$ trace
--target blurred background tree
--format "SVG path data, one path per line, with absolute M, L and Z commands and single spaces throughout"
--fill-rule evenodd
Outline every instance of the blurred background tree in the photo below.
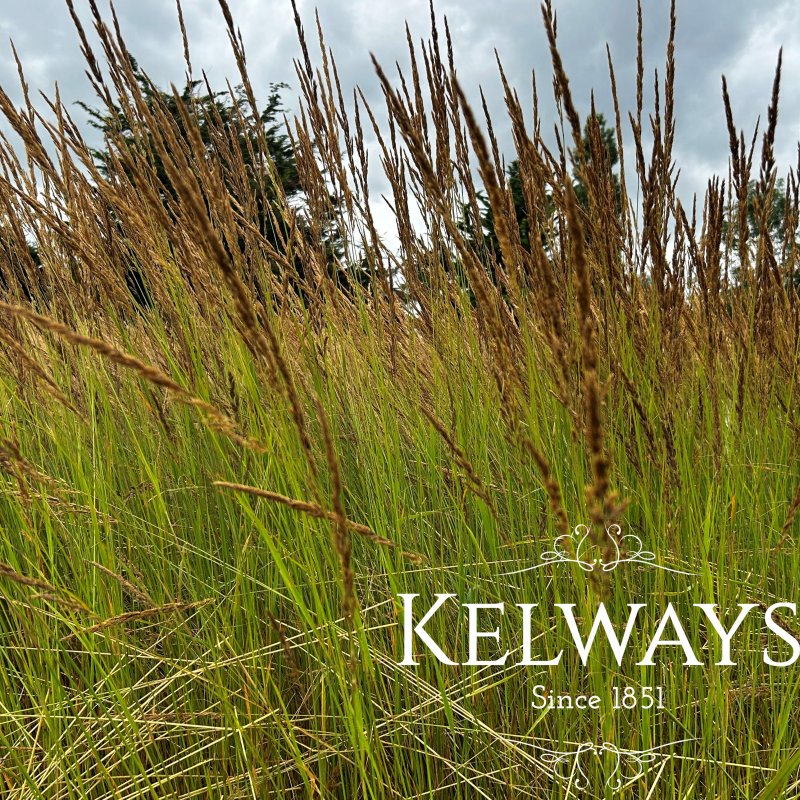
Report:
M 787 192 L 792 190 L 787 188 L 786 182 L 783 178 L 775 180 L 771 193 L 766 194 L 767 209 L 765 231 L 775 255 L 780 263 L 787 263 L 791 258 L 796 265 L 800 251 L 800 233 L 797 216 L 790 213 L 795 207 L 795 203 L 787 203 Z M 761 199 L 758 180 L 751 180 L 747 186 L 746 225 L 745 232 L 747 256 L 752 263 L 756 261 L 762 224 L 760 209 Z M 738 283 L 747 280 L 739 264 L 740 236 L 738 219 L 739 204 L 734 202 L 724 223 L 725 240 L 729 240 L 731 244 L 731 253 L 734 259 L 733 278 Z M 800 291 L 800 270 L 794 268 L 792 282 L 796 291 Z
M 304 196 L 301 178 L 292 144 L 285 130 L 282 92 L 289 87 L 283 83 L 271 84 L 263 110 L 255 114 L 240 85 L 231 91 L 213 92 L 204 81 L 187 81 L 179 96 L 156 87 L 131 56 L 130 61 L 139 88 L 149 109 L 156 106 L 167 110 L 181 139 L 189 146 L 184 114 L 195 124 L 209 159 L 217 159 L 227 193 L 240 209 L 249 209 L 261 235 L 275 251 L 291 259 L 301 282 L 305 279 L 304 266 L 296 254 L 288 255 L 288 243 L 299 234 L 323 249 L 328 272 L 343 290 L 350 292 L 355 284 L 368 285 L 370 277 L 360 263 L 343 265 L 343 239 L 336 222 L 339 200 L 331 193 L 329 217 L 321 222 L 317 211 L 313 234 L 302 212 Z M 151 132 L 134 129 L 124 110 L 115 105 L 112 111 L 79 103 L 89 116 L 90 124 L 103 134 L 103 146 L 93 149 L 92 154 L 101 173 L 109 175 L 112 161 L 119 162 L 112 148 L 137 156 L 131 162 L 144 158 L 150 163 L 161 185 L 160 190 L 169 214 L 169 201 L 178 198 Z M 128 286 L 138 305 L 149 306 L 151 302 L 142 272 L 136 264 L 131 264 L 126 277 Z M 231 141 L 238 142 L 237 156 L 241 156 L 241 164 L 229 164 L 223 149 L 229 150 Z M 256 276 L 249 276 L 259 295 L 263 295 Z M 242 167 L 247 178 L 246 186 L 241 179 Z M 303 286 L 294 285 L 299 295 L 303 294 Z
M 610 170 L 617 200 L 616 214 L 621 213 L 621 193 L 619 177 L 615 170 L 620 162 L 615 129 L 607 124 L 604 114 L 598 114 L 588 118 L 584 126 L 583 149 L 580 159 L 585 168 L 594 166 Z M 547 207 L 538 220 L 532 220 L 526 201 L 520 173 L 520 162 L 514 159 L 507 167 L 506 176 L 513 203 L 515 218 L 518 225 L 521 244 L 524 249 L 531 250 L 531 232 L 537 229 L 547 250 L 546 225 L 555 208 L 548 193 Z M 478 199 L 480 206 L 480 225 L 477 231 L 468 207 L 464 206 L 460 228 L 473 246 L 481 236 L 487 253 L 493 256 L 497 264 L 502 264 L 502 257 L 495 229 L 494 217 L 488 198 L 484 192 L 478 192 Z M 577 174 L 573 174 L 573 187 L 579 203 L 584 209 L 588 209 L 589 197 L 588 188 Z M 601 157 L 605 160 L 605 165 L 595 165 L 591 140 L 593 124 L 595 125 L 599 140 Z

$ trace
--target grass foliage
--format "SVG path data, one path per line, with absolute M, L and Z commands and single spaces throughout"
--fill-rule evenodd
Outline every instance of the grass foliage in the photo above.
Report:
M 656 107 L 643 110 L 641 27 L 638 70 L 609 80 L 638 82 L 638 108 L 614 110 L 621 174 L 614 178 L 595 115 L 579 118 L 558 49 L 555 20 L 544 5 L 560 124 L 555 136 L 540 129 L 536 88 L 533 109 L 503 80 L 531 237 L 524 247 L 490 119 L 470 107 L 458 83 L 448 29 L 435 21 L 429 41 L 409 44 L 409 74 L 389 78 L 376 63 L 386 105 L 372 109 L 361 94 L 345 99 L 323 37 L 315 68 L 300 22 L 302 110 L 287 123 L 305 202 L 284 202 L 263 138 L 238 136 L 207 118 L 208 145 L 196 134 L 201 121 L 185 103 L 180 127 L 159 100 L 147 105 L 115 19 L 95 15 L 97 52 L 81 29 L 88 74 L 103 104 L 124 109 L 129 132 L 107 132 L 110 157 L 100 171 L 61 97 L 52 97 L 49 116 L 0 94 L 0 107 L 24 147 L 0 144 L 2 283 L 0 373 L 0 786 L 8 798 L 318 797 L 323 798 L 552 798 L 583 795 L 545 755 L 591 741 L 640 752 L 683 739 L 616 796 L 667 799 L 800 796 L 792 756 L 800 746 L 798 669 L 767 669 L 760 654 L 769 643 L 757 625 L 746 626 L 736 640 L 737 667 L 715 667 L 714 639 L 690 604 L 797 601 L 798 420 L 798 255 L 793 237 L 771 235 L 780 65 L 762 133 L 739 133 L 725 92 L 731 150 L 729 176 L 711 180 L 703 202 L 686 209 L 675 190 L 674 18 Z M 518 649 L 514 602 L 538 603 L 535 646 L 542 657 L 566 647 L 561 664 L 548 669 L 444 666 L 422 653 L 418 668 L 402 667 L 401 592 L 416 592 L 427 608 L 437 592 L 456 593 L 462 602 L 506 602 L 503 641 Z M 675 650 L 650 667 L 616 663 L 600 644 L 585 669 L 553 614 L 552 602 L 572 602 L 590 616 L 601 598 L 618 621 L 642 597 L 649 615 L 630 646 L 637 653 L 668 601 L 681 610 L 704 666 L 686 669 Z M 589 552 L 608 557 L 607 526 L 638 534 L 660 563 L 694 575 L 626 565 L 607 575 L 556 567 L 506 575 L 536 563 L 555 538 L 582 522 L 590 525 Z M 536 712 L 529 706 L 536 683 L 558 692 L 610 692 L 613 685 L 663 685 L 664 711 Z M 383 245 L 372 218 L 369 170 L 386 174 L 399 245 Z M 465 617 L 453 603 L 427 627 L 455 660 L 466 660 Z M 371 279 L 342 288 L 322 234 L 334 226 L 342 240 L 341 262 L 361 264 Z M 246 98 L 256 105 L 240 40 L 224 0 L 221 4 Z M 783 185 L 785 231 L 798 228 L 798 176 L 790 169 Z M 253 186 L 277 196 L 276 236 L 265 236 Z M 586 761 L 591 787 L 601 795 L 614 756 L 607 751 Z M 125 278 L 135 264 L 153 299 L 150 308 L 135 304 Z M 497 248 L 483 241 L 479 191 L 490 205 Z M 375 138 L 382 156 L 367 163 L 367 141 Z M 241 146 L 250 140 L 260 148 L 243 160 Z

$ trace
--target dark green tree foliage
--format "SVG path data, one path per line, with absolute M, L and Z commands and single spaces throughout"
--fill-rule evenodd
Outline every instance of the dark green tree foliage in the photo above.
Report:
M 767 233 L 776 245 L 783 245 L 786 240 L 786 188 L 784 179 L 778 179 L 775 183 L 772 195 L 770 209 L 767 218 Z M 757 181 L 751 181 L 748 185 L 747 210 L 747 219 L 749 230 L 749 239 L 757 240 L 759 233 L 759 223 L 756 212 Z M 790 233 L 796 239 L 797 231 Z
M 138 85 L 147 105 L 152 108 L 156 103 L 169 111 L 182 138 L 188 137 L 179 104 L 183 105 L 189 116 L 195 121 L 208 158 L 219 158 L 226 190 L 239 207 L 247 208 L 255 202 L 255 220 L 262 235 L 275 251 L 284 254 L 290 235 L 290 224 L 286 212 L 287 203 L 296 208 L 302 207 L 303 189 L 294 152 L 282 124 L 284 110 L 281 94 L 287 84 L 271 84 L 264 109 L 256 117 L 240 86 L 231 92 L 213 92 L 201 81 L 188 82 L 178 97 L 155 86 L 131 58 Z M 117 145 L 146 157 L 152 165 L 161 184 L 166 207 L 169 214 L 169 200 L 177 197 L 150 131 L 143 137 L 140 129 L 135 131 L 122 109 L 118 106 L 110 113 L 81 104 L 90 117 L 90 124 L 103 133 L 106 142 L 113 138 Z M 325 251 L 329 268 L 342 288 L 350 289 L 347 275 L 338 264 L 341 253 L 341 239 L 331 213 L 329 225 L 317 226 L 317 236 Z M 214 144 L 223 134 L 229 142 L 237 139 L 248 183 L 244 187 L 239 179 L 242 171 L 233 166 L 229 170 Z M 133 297 L 140 306 L 150 306 L 151 302 L 142 271 L 133 263 L 125 278 Z M 107 174 L 112 157 L 108 149 L 94 149 L 92 153 L 102 173 Z M 304 223 L 302 214 L 294 219 L 296 235 L 298 225 L 309 238 L 311 232 Z M 304 277 L 302 264 L 293 263 L 300 280 Z M 248 276 L 260 295 L 261 289 L 256 276 Z M 225 242 L 228 248 L 244 246 L 241 240 L 235 243 Z M 263 155 L 265 145 L 269 155 L 269 166 Z M 336 208 L 337 200 L 332 196 L 330 206 Z
M 521 243 L 526 250 L 530 250 L 532 235 L 538 224 L 531 220 L 524 196 L 519 161 L 514 159 L 509 165 L 506 172 Z M 467 207 L 462 215 L 461 228 L 468 240 L 474 244 L 478 235 L 482 236 L 487 251 L 492 254 L 498 263 L 503 263 L 495 230 L 493 214 L 489 201 L 484 193 L 478 192 L 478 199 L 481 207 L 480 232 L 476 231 Z M 607 124 L 603 114 L 598 114 L 595 119 L 598 127 L 601 146 L 612 174 L 617 202 L 617 213 L 621 212 L 620 203 L 621 192 L 618 175 L 614 171 L 619 162 L 619 156 L 615 130 Z M 583 152 L 578 160 L 586 167 L 591 167 L 593 158 L 590 135 L 591 117 L 584 126 Z M 577 175 L 573 180 L 573 185 L 579 204 L 586 209 L 589 201 L 589 193 L 587 187 Z M 544 231 L 538 231 L 545 246 Z M 553 207 L 548 197 L 548 208 Z
M 0 292 L 4 293 L 16 287 L 29 302 L 46 295 L 45 288 L 41 281 L 41 261 L 37 247 L 33 244 L 28 242 L 23 250 L 16 248 L 13 235 L 6 235 L 6 231 L 0 229 Z
M 776 179 L 769 202 L 769 210 L 766 221 L 766 235 L 771 241 L 774 252 L 782 262 L 800 251 L 800 231 L 797 226 L 796 220 L 787 214 L 787 188 L 785 179 Z M 758 181 L 752 180 L 748 183 L 745 238 L 751 259 L 755 258 L 761 231 L 760 215 L 758 211 L 759 195 Z M 740 248 L 740 233 L 738 223 L 738 203 L 734 203 L 723 225 L 723 232 L 726 238 L 730 235 L 729 240 L 735 254 Z M 734 263 L 733 276 L 737 282 L 744 281 L 740 263 Z M 792 282 L 796 290 L 800 290 L 800 272 L 794 270 Z M 787 278 L 787 290 L 790 283 Z
M 611 169 L 617 203 L 617 213 L 620 213 L 620 200 L 621 190 L 618 176 L 614 171 L 619 162 L 619 156 L 617 144 L 616 131 L 608 125 L 603 114 L 597 114 L 595 118 L 598 132 L 601 150 L 601 157 L 607 160 L 608 167 Z M 592 166 L 593 158 L 590 126 L 594 123 L 590 116 L 584 127 L 582 163 L 588 166 Z M 589 198 L 587 186 L 577 177 L 573 184 L 578 202 L 585 209 L 588 205 Z
M 265 178 L 264 169 L 258 162 L 261 150 L 258 139 L 261 128 L 275 171 L 287 198 L 297 197 L 301 191 L 300 177 L 288 137 L 282 132 L 280 118 L 284 111 L 280 92 L 286 88 L 286 84 L 271 84 L 267 101 L 257 120 L 239 86 L 234 97 L 228 92 L 210 92 L 201 81 L 187 82 L 179 97 L 155 87 L 134 61 L 134 71 L 143 97 L 150 108 L 157 102 L 169 111 L 182 137 L 187 135 L 178 104 L 182 104 L 196 122 L 201 139 L 210 157 L 216 156 L 212 133 L 214 129 L 224 131 L 227 136 L 238 140 L 243 162 L 250 181 L 249 188 L 258 199 L 260 223 L 264 225 L 270 206 L 274 206 L 276 198 L 273 182 Z M 125 146 L 132 150 L 145 148 L 159 179 L 168 192 L 175 195 L 150 133 L 143 145 L 140 131 L 134 132 L 123 110 L 117 106 L 113 115 L 81 104 L 90 117 L 90 124 L 107 136 L 121 138 Z M 106 173 L 111 154 L 105 149 L 95 149 L 93 154 L 101 170 Z M 235 199 L 240 199 L 241 189 L 227 180 L 227 187 Z
M 525 201 L 520 173 L 519 160 L 513 160 L 507 169 L 507 176 L 509 187 L 511 191 L 516 220 L 519 227 L 521 243 L 525 249 L 530 250 L 530 241 L 531 225 Z M 483 237 L 488 248 L 500 260 L 500 249 L 495 230 L 493 213 L 487 197 L 484 192 L 478 192 L 478 199 L 481 206 L 481 221 Z M 465 230 L 475 236 L 469 225 L 465 222 Z

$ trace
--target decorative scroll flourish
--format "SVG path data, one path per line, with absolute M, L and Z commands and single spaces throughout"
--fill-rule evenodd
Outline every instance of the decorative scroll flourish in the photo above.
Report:
M 540 563 L 502 574 L 505 576 L 515 575 L 557 564 L 574 564 L 587 573 L 600 569 L 604 572 L 611 572 L 623 564 L 639 564 L 668 572 L 686 575 L 696 574 L 657 564 L 655 553 L 645 548 L 641 538 L 633 533 L 623 533 L 620 525 L 612 524 L 606 530 L 607 541 L 602 549 L 590 540 L 591 527 L 584 524 L 578 524 L 571 533 L 559 536 L 554 540 L 552 549 L 544 551 L 540 556 Z M 597 557 L 591 557 L 594 552 L 598 553 Z
M 570 789 L 584 793 L 598 791 L 600 787 L 593 785 L 591 775 L 592 771 L 589 759 L 593 757 L 601 759 L 607 754 L 613 754 L 612 768 L 603 772 L 603 786 L 609 788 L 615 793 L 642 777 L 654 766 L 671 757 L 668 749 L 692 739 L 683 739 L 645 750 L 633 750 L 621 748 L 610 742 L 595 743 L 587 742 L 577 745 L 574 749 L 565 751 L 547 749 L 540 746 L 521 742 L 516 743 L 525 746 L 533 746 L 538 751 L 535 758 L 559 783 L 566 784 Z

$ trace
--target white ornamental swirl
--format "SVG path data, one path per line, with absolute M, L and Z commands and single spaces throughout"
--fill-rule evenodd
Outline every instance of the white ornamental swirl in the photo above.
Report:
M 621 748 L 609 742 L 596 743 L 588 742 L 577 745 L 574 749 L 562 751 L 550 749 L 524 742 L 516 742 L 520 746 L 534 747 L 538 752 L 535 758 L 557 781 L 579 791 L 586 792 L 595 790 L 590 779 L 588 765 L 585 760 L 588 755 L 602 758 L 604 754 L 611 753 L 614 757 L 614 762 L 604 781 L 603 785 L 615 793 L 644 776 L 654 765 L 670 757 L 669 753 L 661 751 L 692 740 L 685 739 L 672 742 L 645 750 L 634 750 Z
M 587 573 L 600 569 L 604 572 L 611 572 L 622 564 L 638 564 L 673 573 L 685 575 L 694 575 L 694 573 L 679 570 L 657 564 L 655 553 L 646 549 L 640 537 L 632 533 L 622 533 L 621 525 L 613 524 L 606 529 L 606 536 L 610 543 L 611 559 L 598 558 L 590 559 L 585 556 L 585 548 L 593 544 L 589 539 L 591 531 L 590 525 L 578 524 L 571 533 L 560 535 L 555 539 L 551 550 L 544 551 L 540 556 L 540 563 L 513 571 L 502 573 L 503 577 L 520 574 L 556 564 L 574 564 Z

